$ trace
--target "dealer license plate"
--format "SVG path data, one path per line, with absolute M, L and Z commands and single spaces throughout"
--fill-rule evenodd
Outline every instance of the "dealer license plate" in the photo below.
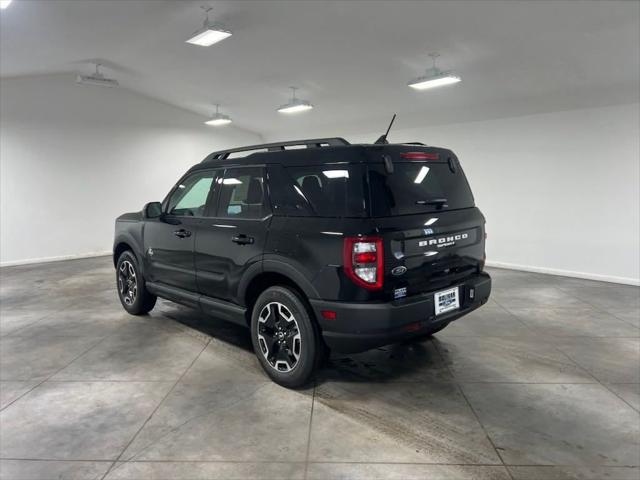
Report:
M 459 298 L 459 288 L 455 287 L 450 289 L 435 293 L 434 298 L 435 314 L 436 316 L 450 311 L 458 309 L 460 307 Z

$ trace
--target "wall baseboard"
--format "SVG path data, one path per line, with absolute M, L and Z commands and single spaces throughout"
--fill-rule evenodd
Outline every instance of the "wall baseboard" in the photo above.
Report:
M 32 259 L 28 259 L 12 261 L 0 262 L 0 267 L 18 266 L 23 265 L 42 263 L 55 262 L 67 260 L 87 258 L 104 256 L 111 255 L 113 251 L 100 251 L 98 252 L 90 252 L 86 253 L 51 257 L 45 257 Z
M 631 278 L 572 271 L 566 270 L 515 264 L 505 262 L 493 261 L 487 261 L 486 266 L 491 267 L 529 272 L 584 279 L 598 281 L 636 286 L 640 286 L 640 279 Z M 1 262 L 0 267 L 4 267 L 53 262 L 76 259 L 96 257 L 111 255 L 112 251 L 102 251 L 79 254 L 22 260 Z
M 522 271 L 529 272 L 576 278 L 598 281 L 611 283 L 615 283 L 636 286 L 640 286 L 640 279 L 631 278 L 589 273 L 585 272 L 580 272 L 542 267 L 513 264 L 504 262 L 492 261 L 487 261 L 486 265 L 491 267 Z

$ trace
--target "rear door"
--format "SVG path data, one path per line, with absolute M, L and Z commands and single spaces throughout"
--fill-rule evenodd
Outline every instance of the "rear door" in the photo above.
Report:
M 402 151 L 393 153 L 394 172 L 389 174 L 381 163 L 369 165 L 370 205 L 375 224 L 383 236 L 385 247 L 385 293 L 391 299 L 411 296 L 455 286 L 465 278 L 479 271 L 484 265 L 484 217 L 474 204 L 474 200 L 465 176 L 455 156 L 449 151 L 420 149 L 420 151 Z
M 206 296 L 236 303 L 242 302 L 237 297 L 238 286 L 244 273 L 261 261 L 271 218 L 271 210 L 265 194 L 264 167 L 260 166 L 227 168 L 217 184 L 217 194 L 210 208 L 211 213 L 198 230 L 195 242 L 196 277 L 199 291 Z

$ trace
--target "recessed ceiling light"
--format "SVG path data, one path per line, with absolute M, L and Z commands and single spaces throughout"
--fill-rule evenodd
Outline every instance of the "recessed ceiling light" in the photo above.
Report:
M 232 123 L 232 119 L 228 116 L 220 113 L 218 104 L 216 104 L 216 111 L 214 115 L 209 120 L 204 123 L 211 126 L 220 126 L 227 125 Z
M 428 55 L 432 58 L 433 64 L 432 68 L 427 71 L 426 75 L 414 79 L 408 83 L 408 86 L 417 90 L 424 90 L 457 83 L 461 81 L 461 78 L 449 71 L 442 71 L 436 67 L 436 60 L 439 55 L 435 53 Z
M 297 98 L 295 92 L 298 89 L 295 87 L 290 87 L 292 91 L 292 98 L 290 102 L 286 104 L 279 107 L 277 111 L 281 113 L 296 113 L 306 111 L 312 109 L 313 105 L 309 101 L 303 100 Z
M 195 45 L 208 47 L 225 39 L 231 36 L 232 32 L 227 29 L 221 24 L 211 23 L 209 19 L 209 12 L 213 8 L 203 6 L 202 8 L 205 12 L 206 17 L 202 28 L 196 31 L 186 42 Z
M 12 2 L 12 0 L 0 0 L 0 9 L 6 9 Z

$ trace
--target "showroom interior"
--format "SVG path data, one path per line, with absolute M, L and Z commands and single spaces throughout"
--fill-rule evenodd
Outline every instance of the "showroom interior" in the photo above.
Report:
M 592 1 L 218 0 L 0 0 L 0 479 L 389 479 L 636 480 L 640 478 L 640 1 Z M 185 172 L 215 151 L 294 140 L 343 138 L 352 144 L 374 144 L 395 116 L 387 137 L 390 146 L 418 142 L 455 151 L 486 224 L 486 271 L 492 279 L 489 301 L 430 336 L 399 341 L 358 353 L 329 352 L 310 382 L 300 388 L 284 388 L 267 377 L 254 353 L 251 330 L 162 297 L 148 315 L 131 315 L 122 308 L 114 259 L 114 221 L 127 211 L 145 219 L 147 203 L 163 201 Z

